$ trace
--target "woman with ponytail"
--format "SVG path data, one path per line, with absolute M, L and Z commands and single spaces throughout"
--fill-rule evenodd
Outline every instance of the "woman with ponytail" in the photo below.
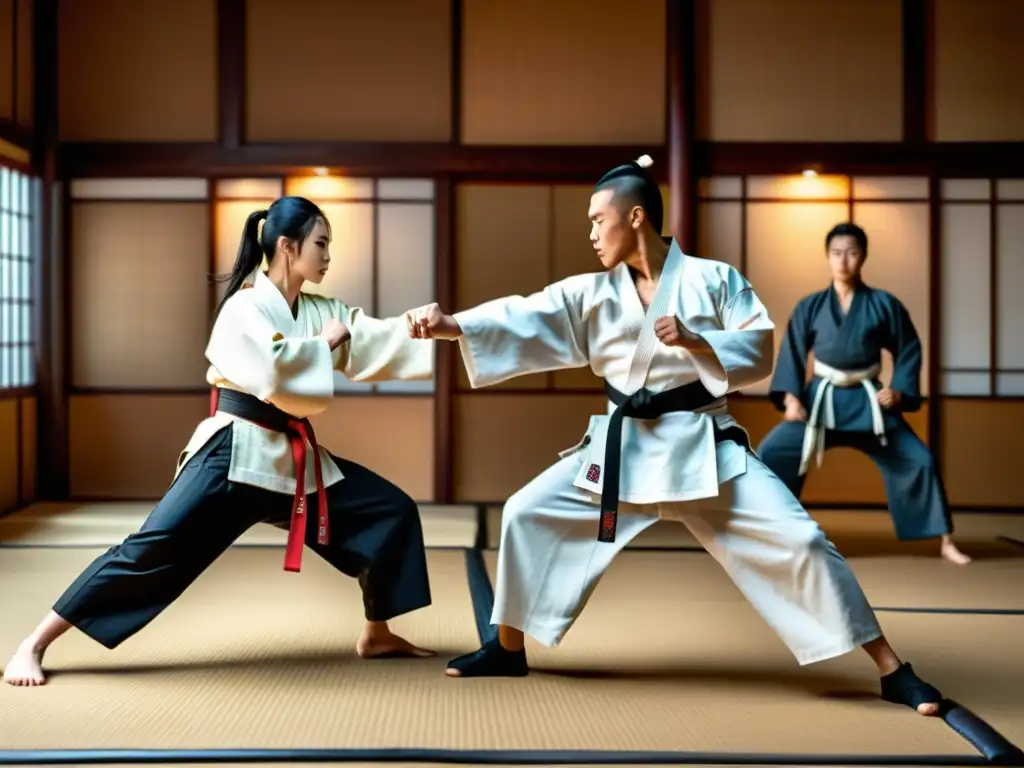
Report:
M 354 381 L 428 380 L 433 373 L 433 348 L 409 337 L 405 318 L 375 319 L 337 300 L 302 292 L 304 282 L 321 283 L 330 265 L 330 226 L 319 207 L 302 197 L 284 197 L 247 218 L 235 265 L 229 275 L 206 352 L 210 365 L 207 378 L 212 388 L 210 417 L 200 423 L 181 455 L 172 486 L 139 530 L 95 560 L 59 599 L 42 623 L 25 639 L 4 671 L 4 680 L 13 685 L 45 684 L 42 662 L 47 646 L 73 626 L 111 650 L 149 624 L 250 527 L 262 521 L 289 530 L 284 569 L 298 572 L 306 545 L 344 574 L 357 579 L 363 591 L 366 623 L 356 650 L 362 658 L 434 655 L 389 631 L 388 620 L 431 604 L 422 531 L 417 506 L 407 494 L 370 470 L 319 448 L 308 418 L 325 410 L 333 400 L 335 371 Z
M 224 296 L 218 305 L 215 315 L 219 313 L 225 302 L 241 288 L 247 278 L 254 278 L 256 272 L 262 265 L 264 257 L 262 246 L 260 242 L 260 226 L 268 216 L 269 210 L 262 210 L 251 213 L 247 218 L 244 227 L 238 253 L 235 264 L 228 275 L 217 278 L 222 282 L 226 280 L 228 284 Z

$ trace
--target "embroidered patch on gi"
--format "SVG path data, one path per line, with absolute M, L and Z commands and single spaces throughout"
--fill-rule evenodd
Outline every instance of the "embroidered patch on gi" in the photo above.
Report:
M 272 338 L 272 342 L 276 342 L 284 339 L 284 335 L 279 332 L 278 332 L 274 334 Z
M 600 467 L 596 464 L 591 464 L 588 470 L 586 477 L 587 481 L 592 482 L 597 482 L 600 476 Z

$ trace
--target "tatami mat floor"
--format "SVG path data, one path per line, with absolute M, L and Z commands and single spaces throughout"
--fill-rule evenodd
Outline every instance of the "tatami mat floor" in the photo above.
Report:
M 36 503 L 16 513 L 0 519 L 0 545 L 43 546 L 111 546 L 136 530 L 155 505 L 153 501 L 137 502 L 67 503 Z M 471 506 L 431 505 L 423 508 L 424 533 L 432 547 L 470 547 L 474 545 L 477 528 L 477 511 Z M 268 525 L 257 525 L 244 534 L 237 543 L 243 546 L 285 546 L 287 532 Z
M 556 651 L 531 644 L 532 668 L 555 676 L 578 675 L 606 686 L 617 686 L 632 708 L 645 710 L 644 721 L 664 719 L 663 711 L 684 711 L 698 701 L 701 711 L 727 712 L 748 734 L 763 728 L 774 752 L 792 751 L 794 742 L 811 752 L 860 752 L 890 736 L 909 747 L 915 736 L 942 738 L 939 732 L 871 698 L 878 684 L 867 658 L 860 654 L 798 669 L 782 644 L 746 602 L 728 578 L 708 557 L 665 552 L 625 552 L 615 561 L 572 631 Z M 1024 609 L 1015 615 L 880 612 L 880 620 L 894 647 L 952 699 L 974 708 L 1011 741 L 1024 743 L 1024 657 L 1020 652 L 1024 631 Z M 872 578 L 861 581 L 872 605 L 945 606 L 950 565 L 910 558 L 891 561 L 886 569 L 872 562 Z M 1024 559 L 1017 558 L 996 568 L 957 569 L 961 605 L 966 594 L 974 592 L 973 609 L 991 608 L 993 602 L 1019 600 L 1024 577 Z M 497 554 L 487 551 L 485 558 L 492 581 Z M 685 720 L 712 735 L 698 717 Z M 853 569 L 862 576 L 866 563 L 854 560 Z M 885 742 L 884 752 L 895 751 L 896 745 Z M 808 722 L 816 722 L 814 733 L 805 729 Z M 933 753 L 942 741 L 932 742 Z
M 353 651 L 363 615 L 357 585 L 311 556 L 298 576 L 281 571 L 282 531 L 257 526 L 147 629 L 112 653 L 75 632 L 60 641 L 47 660 L 54 674 L 49 686 L 28 690 L 0 686 L 0 750 L 76 749 L 301 748 L 367 749 L 641 751 L 832 756 L 829 765 L 864 755 L 900 759 L 924 755 L 975 763 L 979 751 L 939 719 L 925 719 L 877 700 L 877 680 L 860 654 L 800 669 L 711 558 L 695 552 L 629 550 L 617 560 L 563 646 L 554 650 L 528 645 L 535 673 L 525 680 L 449 680 L 443 674 L 446 659 L 480 645 L 464 550 L 477 540 L 476 513 L 470 506 L 423 509 L 435 605 L 395 622 L 395 629 L 441 654 L 430 660 L 359 661 Z M 973 710 L 1013 742 L 1024 743 L 1024 588 L 1024 548 L 1000 537 L 1024 539 L 1022 517 L 965 515 L 958 522 L 965 548 L 980 558 L 964 569 L 899 549 L 885 532 L 887 516 L 851 512 L 815 514 L 839 544 L 857 542 L 868 554 L 849 558 L 894 645 L 950 697 Z M 0 652 L 8 653 L 87 562 L 136 528 L 152 504 L 40 505 L 0 520 L 0 617 Z M 681 526 L 664 525 L 654 535 L 678 536 Z M 496 553 L 483 553 L 492 570 Z M 679 543 L 662 537 L 659 548 Z

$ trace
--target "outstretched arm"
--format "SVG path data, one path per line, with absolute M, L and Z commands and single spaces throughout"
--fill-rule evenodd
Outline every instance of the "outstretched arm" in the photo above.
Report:
M 340 347 L 336 367 L 350 380 L 356 382 L 377 382 L 393 380 L 408 381 L 430 380 L 434 372 L 434 344 L 410 339 L 405 318 L 401 317 L 380 319 L 368 316 L 359 308 L 349 308 L 339 302 L 332 302 L 340 320 L 349 327 L 351 334 L 350 342 Z
M 528 296 L 511 296 L 491 301 L 452 316 L 443 314 L 436 304 L 407 313 L 408 333 L 418 338 L 457 338 L 471 386 L 477 388 L 488 386 L 522 375 L 553 370 L 582 367 L 588 364 L 586 331 L 582 319 L 582 292 L 571 278 Z
M 656 332 L 663 343 L 684 348 L 690 353 L 701 381 L 712 395 L 721 396 L 759 381 L 770 374 L 772 367 L 772 354 L 774 327 L 766 309 L 750 285 L 738 271 L 729 269 L 719 293 L 718 306 L 722 329 L 695 333 L 684 327 L 677 318 L 661 318 L 656 325 Z

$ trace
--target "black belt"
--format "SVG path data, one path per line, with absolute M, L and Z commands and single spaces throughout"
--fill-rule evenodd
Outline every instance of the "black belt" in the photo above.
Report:
M 312 459 L 316 478 L 318 522 L 317 537 L 318 545 L 327 546 L 329 542 L 329 511 L 319 458 L 319 451 L 314 431 L 308 420 L 295 418 L 278 408 L 251 395 L 233 390 L 215 387 L 211 390 L 210 413 L 211 417 L 218 411 L 234 415 L 273 431 L 284 433 L 289 439 L 296 476 L 296 486 L 285 554 L 285 570 L 300 572 L 305 536 L 307 513 L 307 501 L 305 487 L 306 441 L 313 447 Z
M 669 413 L 694 411 L 712 404 L 719 399 L 708 392 L 700 380 L 655 395 L 644 387 L 631 395 L 624 394 L 605 381 L 605 390 L 610 400 L 617 406 L 609 420 L 606 440 L 601 505 L 602 509 L 598 540 L 605 543 L 615 542 L 621 459 L 622 423 L 624 417 L 652 420 Z M 745 432 L 738 427 L 730 427 L 722 431 L 713 420 L 716 443 L 731 440 L 749 450 L 749 441 Z
M 226 388 L 214 388 L 211 392 L 211 411 L 219 410 L 240 417 L 276 432 L 288 432 L 291 426 L 296 419 L 275 406 L 249 394 Z

